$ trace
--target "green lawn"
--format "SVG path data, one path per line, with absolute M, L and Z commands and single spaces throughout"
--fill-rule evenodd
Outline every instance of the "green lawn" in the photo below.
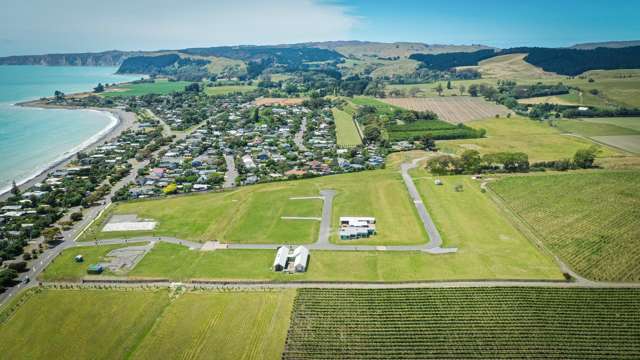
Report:
M 470 268 L 481 269 L 486 267 L 487 271 L 495 271 L 497 277 L 524 271 L 532 271 L 542 274 L 556 274 L 559 270 L 549 255 L 543 253 L 508 220 L 505 213 L 484 193 L 480 189 L 479 182 L 467 176 L 455 176 L 437 177 L 443 181 L 443 185 L 439 186 L 434 183 L 435 178 L 422 168 L 416 168 L 411 173 L 424 202 L 442 237 L 445 247 L 458 247 L 458 252 L 455 256 L 459 258 Z M 463 185 L 463 191 L 457 193 L 454 189 L 456 185 Z
M 88 267 L 92 264 L 96 264 L 105 260 L 105 256 L 113 250 L 120 248 L 126 247 L 126 245 L 103 245 L 99 246 L 92 246 L 72 248 L 64 251 L 57 257 L 51 263 L 40 276 L 39 279 L 43 281 L 74 281 L 86 276 Z M 84 259 L 80 264 L 74 260 L 76 255 L 82 255 Z M 129 244 L 137 246 L 143 245 L 147 243 L 140 242 Z M 105 270 L 105 275 L 112 275 L 109 270 Z
M 344 147 L 350 147 L 360 145 L 362 144 L 362 140 L 351 115 L 344 111 L 334 108 L 332 110 L 336 125 L 336 129 L 337 145 Z
M 640 125 L 640 121 L 632 119 L 618 118 L 600 119 L 602 120 L 592 119 L 596 121 L 582 120 L 564 120 L 556 121 L 558 128 L 564 131 L 587 137 L 599 142 L 630 152 L 640 154 Z
M 171 298 L 166 290 L 159 291 L 73 290 L 56 290 L 50 289 L 33 294 L 6 323 L 0 325 L 0 344 L 3 359 L 51 359 L 53 353 L 56 359 L 173 359 L 177 358 L 208 359 L 214 354 L 217 359 L 279 359 L 283 350 L 295 291 L 249 292 L 188 292 Z
M 614 118 L 585 118 L 581 120 L 593 123 L 601 123 L 608 124 L 629 129 L 635 130 L 640 132 L 640 117 L 618 117 Z
M 510 177 L 491 184 L 491 187 L 512 211 L 520 217 L 534 230 L 549 249 L 561 257 L 575 271 L 584 276 L 595 280 L 616 281 L 640 281 L 640 249 L 637 242 L 640 236 L 640 171 L 621 172 L 598 171 L 552 175 Z
M 90 228 L 81 240 L 90 241 L 99 238 L 144 235 L 162 235 L 197 241 L 218 240 L 231 243 L 260 243 L 295 244 L 316 242 L 318 236 L 319 220 L 282 220 L 281 216 L 321 217 L 322 200 L 290 200 L 290 197 L 319 196 L 319 190 L 334 189 L 338 192 L 333 203 L 332 227 L 336 229 L 340 216 L 376 216 L 378 234 L 368 239 L 355 241 L 340 241 L 335 233 L 331 241 L 348 244 L 405 245 L 426 243 L 426 235 L 397 170 L 389 169 L 322 177 L 313 179 L 282 182 L 245 187 L 231 192 L 198 194 L 155 200 L 126 202 L 116 205 Z M 136 214 L 140 217 L 158 220 L 158 227 L 152 232 L 139 232 L 111 234 L 99 231 L 109 213 L 124 214 Z
M 487 138 L 473 139 L 438 141 L 437 145 L 448 152 L 460 153 L 467 149 L 478 150 L 481 154 L 507 151 L 516 152 L 524 152 L 528 154 L 530 162 L 556 160 L 566 158 L 572 158 L 577 150 L 587 148 L 595 144 L 591 141 L 573 136 L 563 135 L 561 131 L 548 125 L 547 123 L 518 117 L 510 118 L 494 118 L 470 122 L 466 124 L 476 129 L 483 128 L 487 130 Z M 600 146 L 600 157 L 620 156 L 621 153 L 608 147 Z
M 44 290 L 39 293 L 32 295 L 6 323 L 0 325 L 0 346 L 4 359 L 82 359 L 125 359 L 135 348 L 152 327 L 169 303 L 168 291 L 118 291 L 96 290 Z
M 406 281 L 433 280 L 506 279 L 563 279 L 560 270 L 549 260 L 519 238 L 503 240 L 499 239 L 493 242 L 486 241 L 475 244 L 470 240 L 464 244 L 468 245 L 457 254 L 435 256 L 419 251 L 404 252 L 388 251 L 383 252 L 365 251 L 312 251 L 307 273 L 291 275 L 273 272 L 272 267 L 275 250 L 220 250 L 212 252 L 204 252 L 194 251 L 182 246 L 163 243 L 157 245 L 128 275 L 135 278 L 165 278 L 177 281 L 187 281 L 193 279 L 286 281 Z M 497 243 L 502 242 L 518 243 L 524 247 L 518 254 L 511 247 L 506 250 L 496 249 Z
M 110 89 L 106 92 L 100 94 L 105 97 L 128 96 L 139 96 L 149 94 L 168 94 L 175 92 L 184 91 L 185 86 L 191 84 L 191 82 L 181 81 L 168 81 L 159 79 L 152 83 L 128 84 L 117 85 L 115 89 Z
M 251 85 L 225 85 L 221 86 L 205 87 L 205 93 L 212 96 L 221 95 L 227 95 L 225 94 L 240 92 L 240 93 L 249 92 L 254 90 L 258 87 Z

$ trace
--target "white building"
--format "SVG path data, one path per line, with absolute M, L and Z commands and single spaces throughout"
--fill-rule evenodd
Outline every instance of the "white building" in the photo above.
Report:
M 286 267 L 290 250 L 287 246 L 283 246 L 279 248 L 278 248 L 276 256 L 274 262 L 273 267 L 274 271 L 283 271 Z
M 306 247 L 302 246 L 298 246 L 294 251 L 292 255 L 294 260 L 294 272 L 305 272 L 307 267 L 308 259 L 309 255 L 309 251 Z
M 249 155 L 244 155 L 242 158 L 243 163 L 244 167 L 248 169 L 252 169 L 256 167 L 256 166 L 251 156 Z
M 374 217 L 340 217 L 340 226 L 339 235 L 342 240 L 349 240 L 362 238 L 366 238 L 372 235 L 376 235 L 376 221 Z

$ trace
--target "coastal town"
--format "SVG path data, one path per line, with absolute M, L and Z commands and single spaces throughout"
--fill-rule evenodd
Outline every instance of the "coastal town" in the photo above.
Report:
M 203 97 L 197 92 L 184 91 L 172 94 L 117 98 L 107 103 L 93 98 L 59 97 L 43 100 L 31 106 L 65 106 L 76 108 L 100 105 L 135 113 L 137 121 L 122 133 L 87 152 L 80 152 L 63 166 L 49 172 L 43 180 L 27 188 L 13 187 L 8 197 L 0 203 L 0 253 L 6 268 L 20 272 L 29 267 L 47 247 L 55 247 L 83 216 L 84 210 L 110 202 L 197 192 L 216 191 L 254 184 L 384 168 L 384 150 L 373 144 L 363 147 L 339 147 L 336 143 L 335 123 L 329 101 L 311 105 L 304 102 L 293 105 L 281 105 L 277 102 L 267 105 L 256 105 L 255 97 L 238 93 L 214 97 Z

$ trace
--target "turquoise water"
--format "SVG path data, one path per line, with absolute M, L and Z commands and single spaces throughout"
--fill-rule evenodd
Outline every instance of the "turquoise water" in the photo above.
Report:
M 41 109 L 19 107 L 12 105 L 17 102 L 37 99 L 46 96 L 52 96 L 55 90 L 70 93 L 91 90 L 98 82 L 107 83 L 130 81 L 139 77 L 130 75 L 124 76 L 114 74 L 117 69 L 108 67 L 55 67 L 33 66 L 0 66 L 0 191 L 5 190 L 14 179 L 19 184 L 46 168 L 47 166 L 83 146 L 93 138 L 114 125 L 114 118 L 108 113 L 86 110 Z

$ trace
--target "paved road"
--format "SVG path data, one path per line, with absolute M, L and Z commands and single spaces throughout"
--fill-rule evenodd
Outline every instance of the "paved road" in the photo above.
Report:
M 403 163 L 401 166 L 401 171 L 402 177 L 408 192 L 417 210 L 430 241 L 426 246 L 427 249 L 434 249 L 430 252 L 438 253 L 443 252 L 445 253 L 450 252 L 454 252 L 458 249 L 449 249 L 445 250 L 441 248 L 443 241 L 435 225 L 424 204 L 412 178 L 409 173 L 409 170 L 417 167 L 419 161 L 424 160 L 423 158 L 413 160 L 411 163 Z
M 233 155 L 225 154 L 224 156 L 227 168 L 227 171 L 225 175 L 225 180 L 223 186 L 226 189 L 235 187 L 236 181 L 237 176 L 238 178 L 238 172 L 235 166 L 235 161 Z

